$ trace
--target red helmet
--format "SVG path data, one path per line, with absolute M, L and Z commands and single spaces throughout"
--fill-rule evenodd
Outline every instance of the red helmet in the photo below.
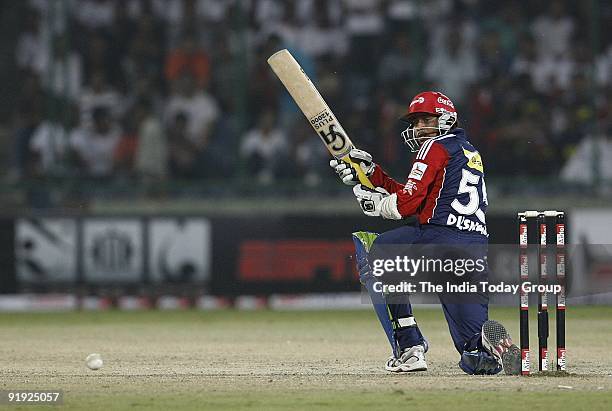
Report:
M 426 91 L 415 96 L 408 107 L 407 113 L 401 118 L 409 123 L 408 127 L 401 133 L 406 143 L 410 148 L 414 152 L 418 151 L 425 140 L 441 136 L 447 134 L 450 129 L 456 124 L 458 116 L 453 103 L 449 98 L 440 92 L 430 91 Z M 437 127 L 421 127 L 416 130 L 427 128 L 435 128 L 439 133 L 435 136 L 417 136 L 412 120 L 419 114 L 426 114 L 433 115 L 438 117 L 438 123 Z

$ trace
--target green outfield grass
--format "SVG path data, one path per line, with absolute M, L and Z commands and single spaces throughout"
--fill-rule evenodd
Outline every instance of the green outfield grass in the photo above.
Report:
M 0 314 L 0 389 L 63 389 L 65 394 L 63 409 L 111 410 L 128 409 L 245 409 L 312 410 L 327 409 L 352 410 L 403 407 L 410 410 L 567 409 L 610 410 L 612 405 L 612 307 L 570 307 L 568 311 L 567 338 L 569 375 L 524 376 L 466 376 L 457 368 L 458 355 L 453 349 L 444 319 L 439 309 L 416 309 L 416 318 L 432 346 L 428 354 L 429 372 L 408 375 L 390 375 L 382 369 L 390 348 L 371 310 L 294 312 L 248 311 L 99 312 L 36 314 Z M 518 309 L 492 309 L 491 317 L 503 321 L 517 338 Z M 106 364 L 99 372 L 85 368 L 84 357 L 91 352 L 100 352 Z M 554 351 L 554 313 L 551 313 L 550 350 Z M 532 350 L 536 345 L 535 315 L 531 322 Z M 29 406 L 3 406 L 7 409 L 33 409 Z

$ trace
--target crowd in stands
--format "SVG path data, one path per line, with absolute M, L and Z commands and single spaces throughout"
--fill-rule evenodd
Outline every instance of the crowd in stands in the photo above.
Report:
M 16 180 L 73 178 L 103 182 L 124 181 L 154 184 L 170 181 L 216 181 L 223 186 L 247 175 L 254 183 L 273 187 L 276 182 L 299 180 L 312 188 L 332 178 L 327 163 L 329 156 L 266 63 L 267 56 L 282 48 L 289 48 L 312 78 L 355 142 L 398 178 L 403 180 L 412 158 L 400 135 L 402 124 L 397 121 L 415 93 L 428 89 L 440 90 L 454 100 L 461 122 L 483 155 L 487 175 L 512 177 L 517 175 L 556 176 L 587 136 L 605 135 L 612 139 L 612 44 L 608 23 L 612 14 L 610 2 L 545 1 L 396 0 L 29 0 L 24 10 L 14 54 L 20 77 L 18 99 L 14 101 L 12 175 Z

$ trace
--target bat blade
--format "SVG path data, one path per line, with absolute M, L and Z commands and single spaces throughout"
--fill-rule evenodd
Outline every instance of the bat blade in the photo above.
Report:
M 349 152 L 354 146 L 347 134 L 311 80 L 288 50 L 284 49 L 273 54 L 267 61 L 276 75 L 280 80 L 332 155 L 336 158 L 350 164 L 355 170 L 362 185 L 373 188 L 373 186 L 359 165 L 353 162 L 349 157 Z

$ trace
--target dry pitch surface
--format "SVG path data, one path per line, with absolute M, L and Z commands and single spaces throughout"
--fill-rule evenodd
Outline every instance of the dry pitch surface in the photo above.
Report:
M 612 307 L 575 307 L 568 310 L 567 338 L 570 376 L 465 376 L 457 366 L 458 356 L 452 346 L 440 309 L 420 309 L 416 307 L 416 316 L 432 347 L 428 355 L 429 371 L 410 375 L 390 375 L 383 368 L 389 349 L 372 311 L 256 312 L 226 311 L 126 312 L 36 314 L 0 314 L 0 389 L 63 389 L 66 403 L 60 409 L 112 410 L 117 409 L 369 409 L 466 409 L 569 409 L 612 410 Z M 490 316 L 504 322 L 517 337 L 518 318 L 516 309 L 493 309 Z M 99 372 L 85 368 L 84 358 L 91 352 L 101 352 L 106 364 Z M 532 347 L 537 347 L 535 322 L 532 316 Z M 9 409 L 33 409 L 29 406 L 0 406 Z M 548 344 L 554 349 L 552 336 Z

